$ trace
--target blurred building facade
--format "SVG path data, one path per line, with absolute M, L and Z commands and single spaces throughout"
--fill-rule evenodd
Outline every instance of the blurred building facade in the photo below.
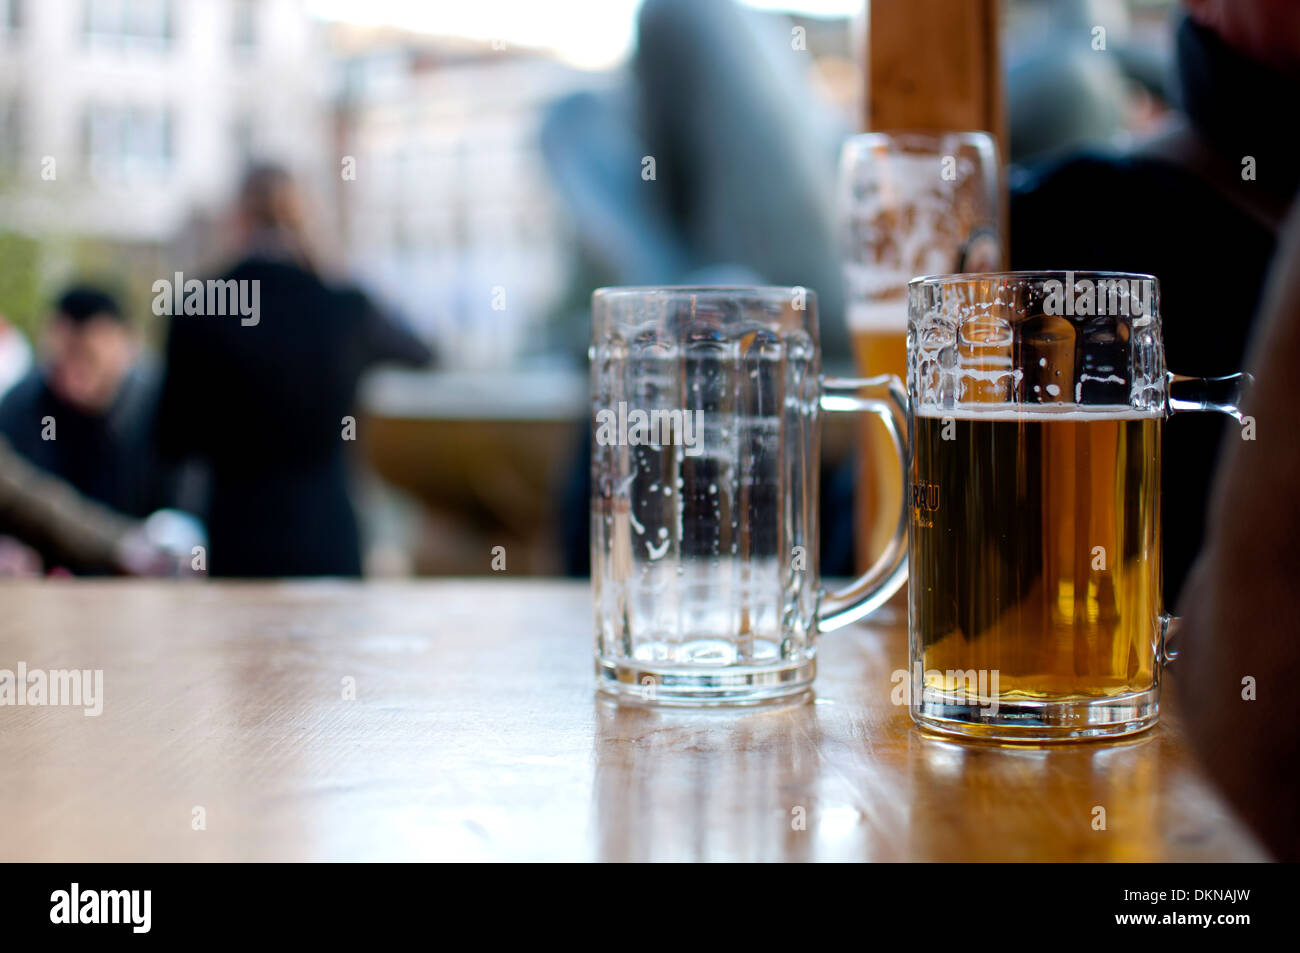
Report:
M 537 129 L 545 104 L 576 87 L 608 81 L 541 52 L 400 30 L 319 21 L 304 0 L 0 0 L 0 232 L 16 233 L 39 244 L 43 284 L 54 285 L 86 263 L 68 250 L 69 242 L 99 244 L 99 270 L 121 273 L 128 284 L 170 267 L 209 265 L 220 248 L 219 217 L 249 160 L 271 159 L 292 169 L 307 184 L 321 250 L 437 345 L 447 360 L 464 367 L 509 367 L 546 344 L 542 326 L 568 278 L 572 247 L 537 145 Z M 23 309 L 0 299 L 0 312 Z
M 245 162 L 253 156 L 270 155 L 308 176 L 324 167 L 328 130 L 323 52 L 317 24 L 306 16 L 303 0 L 0 0 L 0 129 L 5 137 L 0 152 L 8 187 L 0 191 L 6 225 L 37 236 L 60 233 L 131 243 L 163 243 L 173 240 L 193 215 L 216 209 L 227 200 Z
M 543 325 L 568 276 L 573 250 L 538 145 L 538 130 L 545 107 L 558 96 L 602 80 L 535 51 L 392 31 L 338 26 L 336 42 L 338 152 L 355 159 L 355 180 L 340 179 L 339 204 L 348 257 L 358 277 L 434 341 L 448 362 L 462 368 L 506 368 L 544 347 Z

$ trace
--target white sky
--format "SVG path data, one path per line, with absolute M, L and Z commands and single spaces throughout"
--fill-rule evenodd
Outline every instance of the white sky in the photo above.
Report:
M 617 63 L 631 50 L 635 36 L 635 19 L 641 0 L 431 0 L 307 0 L 308 10 L 323 18 L 370 24 L 388 24 L 419 31 L 484 40 L 498 39 L 524 46 L 548 48 L 579 67 L 600 68 Z M 853 15 L 863 7 L 863 0 L 741 0 L 744 5 L 760 9 L 789 11 L 819 16 Z

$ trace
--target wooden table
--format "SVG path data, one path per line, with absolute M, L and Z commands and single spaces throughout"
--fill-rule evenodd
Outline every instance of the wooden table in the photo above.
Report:
M 761 860 L 1248 860 L 1264 855 L 1194 771 L 1173 718 L 1130 743 L 1032 749 L 956 743 L 922 735 L 890 700 L 892 671 L 905 666 L 905 632 L 897 617 L 825 637 L 816 698 L 805 704 L 751 711 L 666 711 L 614 706 L 592 691 L 590 598 L 585 584 L 496 579 L 395 584 L 15 583 L 2 587 L 0 668 L 103 669 L 105 709 L 97 718 L 70 707 L 0 707 L 0 860 L 359 860 L 384 859 Z M 1093 830 L 1095 806 L 1106 808 L 1106 830 Z M 355 700 L 345 700 L 344 679 L 355 679 Z

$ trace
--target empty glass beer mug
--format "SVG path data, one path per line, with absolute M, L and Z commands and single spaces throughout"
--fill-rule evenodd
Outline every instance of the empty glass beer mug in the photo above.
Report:
M 666 704 L 746 704 L 805 692 L 815 674 L 816 635 L 865 615 L 899 589 L 906 575 L 906 522 L 902 512 L 891 544 L 869 572 L 840 593 L 822 590 L 818 574 L 818 492 L 820 411 L 863 409 L 886 420 L 902 467 L 906 437 L 906 398 L 897 377 L 831 381 L 822 377 L 815 294 L 803 288 L 763 288 L 611 288 L 595 291 L 590 359 L 593 410 L 591 540 L 597 679 L 603 691 Z
M 1163 421 L 1172 412 L 1213 409 L 1236 417 L 1240 376 L 1199 381 L 1166 373 L 1157 281 L 1149 275 L 1062 272 L 957 275 L 916 278 L 909 285 L 908 383 L 913 425 L 908 487 L 910 704 L 914 720 L 937 731 L 1009 740 L 1071 739 L 1124 734 L 1151 726 L 1158 718 L 1161 668 L 1173 655 L 1162 597 L 1160 526 L 1161 444 Z

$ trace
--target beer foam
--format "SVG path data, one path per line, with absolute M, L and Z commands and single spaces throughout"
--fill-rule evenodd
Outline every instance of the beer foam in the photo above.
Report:
M 955 407 L 921 406 L 915 412 L 915 416 L 933 419 L 943 419 L 995 421 L 1058 420 L 1092 422 L 1106 420 L 1134 420 L 1161 419 L 1165 416 L 1162 410 L 1147 410 L 1125 405 L 1094 405 L 1071 403 L 1049 403 L 1031 404 L 1023 403 L 966 403 Z
M 908 322 L 908 304 L 906 296 L 874 301 L 851 301 L 847 308 L 847 323 L 851 331 L 878 331 L 906 334 Z

